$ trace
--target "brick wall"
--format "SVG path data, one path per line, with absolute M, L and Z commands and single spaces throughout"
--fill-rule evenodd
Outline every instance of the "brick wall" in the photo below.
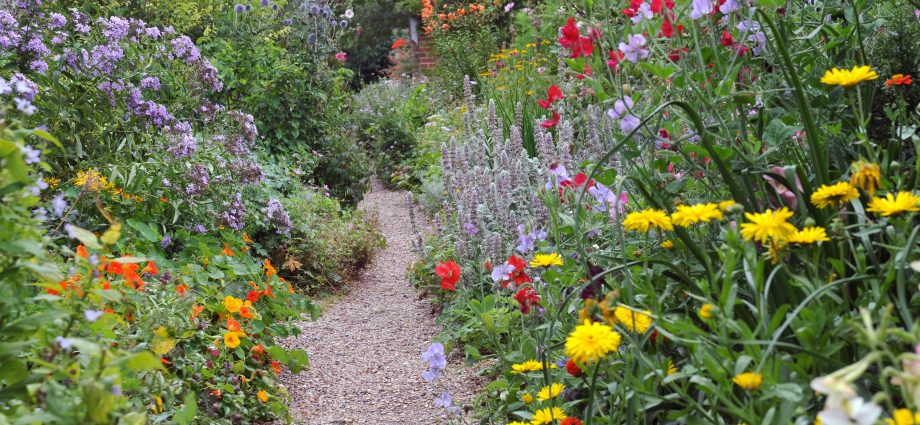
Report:
M 418 43 L 417 54 L 419 69 L 422 73 L 431 69 L 437 64 L 437 58 L 432 51 L 432 41 L 429 35 L 425 34 L 420 34 Z

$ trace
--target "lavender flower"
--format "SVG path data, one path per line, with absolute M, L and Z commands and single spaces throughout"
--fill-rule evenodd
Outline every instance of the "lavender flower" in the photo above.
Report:
M 421 358 L 428 363 L 429 368 L 422 375 L 426 382 L 431 382 L 438 378 L 441 372 L 446 368 L 447 362 L 443 345 L 436 342 L 431 344 L 427 350 L 421 355 Z
M 89 309 L 84 311 L 84 316 L 88 322 L 92 323 L 99 319 L 104 313 L 103 311 L 91 310 L 93 309 Z
M 712 0 L 693 0 L 691 6 L 691 13 L 690 15 L 692 19 L 696 20 L 708 15 L 712 11 L 713 7 L 711 1 Z
M 196 225 L 192 227 L 192 230 L 197 233 L 201 234 L 205 234 L 207 233 L 207 229 L 202 225 L 200 224 L 196 224 Z
M 201 164 L 196 164 L 184 175 L 189 182 L 185 189 L 186 194 L 191 195 L 201 195 L 207 188 L 210 181 L 210 175 L 206 167 Z
M 736 11 L 741 10 L 741 6 L 737 0 L 726 0 L 723 4 L 719 6 L 719 10 L 721 13 L 726 15 Z
M 60 28 L 66 25 L 67 19 L 65 16 L 58 13 L 51 13 L 48 25 L 49 29 L 55 29 Z
M 149 76 L 145 77 L 140 81 L 139 86 L 144 89 L 149 89 L 154 91 L 158 91 L 161 87 L 161 83 L 159 78 L 155 76 Z

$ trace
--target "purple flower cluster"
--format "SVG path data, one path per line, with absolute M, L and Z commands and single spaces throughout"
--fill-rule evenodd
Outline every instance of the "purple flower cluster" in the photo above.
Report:
M 166 107 L 166 106 L 150 100 L 144 100 L 143 95 L 140 89 L 136 87 L 131 87 L 128 91 L 128 95 L 126 99 L 126 104 L 130 112 L 137 117 L 146 119 L 148 123 L 152 124 L 157 127 L 162 127 L 172 121 L 173 117 Z
M 520 243 L 516 248 L 517 251 L 522 254 L 527 254 L 534 250 L 537 242 L 546 240 L 548 233 L 541 229 L 532 231 L 527 233 L 524 224 L 518 224 L 518 231 Z
M 201 164 L 196 164 L 184 175 L 188 183 L 185 188 L 185 193 L 188 195 L 199 195 L 204 193 L 210 182 L 210 175 L 206 167 Z
M 293 225 L 289 215 L 280 201 L 274 198 L 270 198 L 266 207 L 262 209 L 268 219 L 276 228 L 277 233 L 285 236 L 289 235 Z
M 37 108 L 31 103 L 37 95 L 39 90 L 38 85 L 33 82 L 20 73 L 14 73 L 8 81 L 0 77 L 0 96 L 13 96 L 13 100 L 17 110 L 27 115 L 33 114 Z
M 634 103 L 630 96 L 624 96 L 624 98 L 615 102 L 614 107 L 608 110 L 607 113 L 610 118 L 619 122 L 619 127 L 623 134 L 628 134 L 637 128 L 641 123 L 640 119 L 631 113 Z
M 169 126 L 165 127 L 167 138 L 167 144 L 166 151 L 175 158 L 187 158 L 192 156 L 196 151 L 198 144 L 197 139 L 193 133 L 191 124 L 187 122 L 183 121 L 177 123 L 173 126 Z
M 149 89 L 154 91 L 158 91 L 161 87 L 161 83 L 158 77 L 154 76 L 149 76 L 142 78 L 138 86 L 143 89 Z
M 237 181 L 243 184 L 254 184 L 260 182 L 265 178 L 261 167 L 257 162 L 250 160 L 238 160 L 231 162 L 229 168 L 230 172 L 235 177 Z
M 233 128 L 233 132 L 223 139 L 225 149 L 230 153 L 237 156 L 245 156 L 250 154 L 252 148 L 255 144 L 258 135 L 258 131 L 254 123 L 254 118 L 252 115 L 238 111 L 227 111 L 228 123 L 228 127 Z
M 240 192 L 236 192 L 231 201 L 223 203 L 223 210 L 220 215 L 220 222 L 225 225 L 235 230 L 241 230 L 245 224 L 245 216 L 247 212 L 242 200 L 242 196 Z

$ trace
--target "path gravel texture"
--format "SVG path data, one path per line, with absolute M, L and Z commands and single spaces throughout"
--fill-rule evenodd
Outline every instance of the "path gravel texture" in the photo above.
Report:
M 439 385 L 425 382 L 420 376 L 428 364 L 420 358 L 438 332 L 430 301 L 420 298 L 405 276 L 406 268 L 415 256 L 411 249 L 413 233 L 409 219 L 409 203 L 405 193 L 385 190 L 375 181 L 373 191 L 366 196 L 360 207 L 368 212 L 378 214 L 381 229 L 387 241 L 386 249 L 379 251 L 359 280 L 351 285 L 347 295 L 327 309 L 317 322 L 301 322 L 302 335 L 282 342 L 286 347 L 306 349 L 310 356 L 310 368 L 296 375 L 286 374 L 281 377 L 292 398 L 291 410 L 297 424 L 440 424 L 448 422 L 445 410 L 434 406 L 434 399 L 444 391 Z M 468 405 L 481 382 L 475 371 L 463 367 L 461 358 L 450 355 L 445 380 L 457 405 Z

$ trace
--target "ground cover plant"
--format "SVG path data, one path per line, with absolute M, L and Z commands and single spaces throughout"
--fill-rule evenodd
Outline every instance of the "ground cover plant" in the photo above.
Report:
M 916 65 L 894 54 L 915 48 L 909 38 L 920 22 L 910 2 L 644 1 L 503 5 L 512 41 L 486 62 L 471 56 L 466 63 L 480 64 L 457 102 L 465 116 L 455 124 L 464 132 L 442 146 L 442 173 L 427 184 L 444 188 L 432 213 L 438 233 L 423 246 L 428 258 L 412 267 L 415 281 L 443 300 L 444 348 L 462 350 L 469 362 L 487 359 L 493 382 L 486 387 L 475 412 L 449 409 L 455 422 L 555 424 L 642 423 L 910 424 L 920 410 L 915 365 L 918 358 L 917 285 L 920 268 L 917 134 Z M 450 37 L 452 5 L 445 9 L 423 5 L 423 19 L 447 25 L 433 37 Z M 516 32 L 514 22 L 530 22 L 532 30 Z

